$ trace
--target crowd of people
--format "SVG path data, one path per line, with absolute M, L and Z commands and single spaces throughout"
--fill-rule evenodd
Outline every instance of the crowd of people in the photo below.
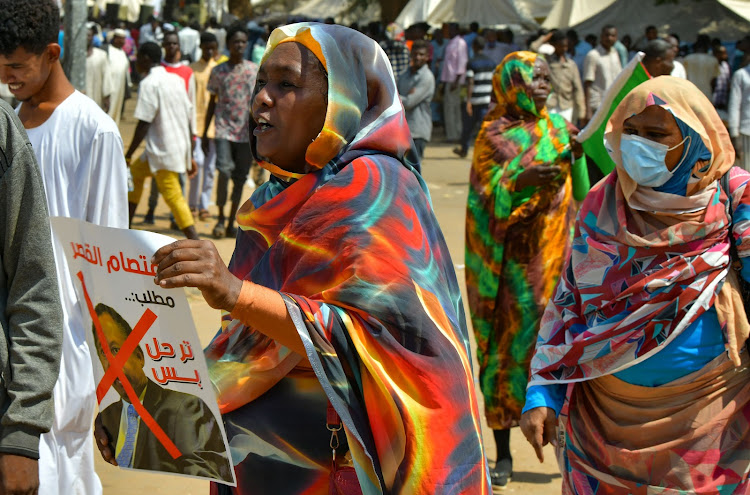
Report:
M 420 160 L 435 128 L 441 129 L 445 140 L 456 145 L 452 152 L 466 159 L 480 124 L 493 104 L 492 73 L 507 54 L 523 49 L 542 55 L 548 64 L 552 86 L 546 108 L 582 129 L 600 106 L 602 95 L 638 51 L 644 52 L 642 63 L 650 76 L 670 75 L 690 80 L 710 99 L 730 130 L 740 163 L 750 170 L 750 158 L 741 153 L 745 139 L 750 146 L 750 131 L 747 122 L 750 109 L 743 101 L 750 92 L 750 78 L 742 70 L 750 60 L 750 37 L 726 42 L 700 34 L 692 45 L 681 43 L 678 33 L 661 34 L 651 25 L 635 41 L 629 33 L 620 38 L 616 27 L 609 25 L 581 40 L 575 30 L 540 30 L 518 43 L 512 29 L 481 28 L 476 22 L 462 29 L 456 22 L 433 29 L 425 22 L 404 29 L 395 24 L 373 23 L 349 26 L 377 41 L 388 57 Z M 161 46 L 162 58 L 152 62 L 184 80 L 191 109 L 191 127 L 177 126 L 194 139 L 189 158 L 171 166 L 156 159 L 150 165 L 145 154 L 134 160 L 138 186 L 129 194 L 132 221 L 147 175 L 154 175 L 144 223 L 151 226 L 160 193 L 172 211 L 171 228 L 183 231 L 188 239 L 197 236 L 192 218 L 210 221 L 213 191 L 216 186 L 216 223 L 211 234 L 216 238 L 235 236 L 234 216 L 240 205 L 241 188 L 251 170 L 250 186 L 260 186 L 265 180 L 262 169 L 253 161 L 248 145 L 248 114 L 237 110 L 249 106 L 255 75 L 273 25 L 260 25 L 253 21 L 238 21 L 227 27 L 211 18 L 204 27 L 193 21 L 165 22 L 153 16 L 142 26 L 121 22 L 116 25 L 103 19 L 89 22 L 86 93 L 119 124 L 126 99 L 134 95 L 141 79 L 149 75 L 138 70 L 138 52 L 147 42 Z M 174 142 L 158 122 L 142 138 L 136 131 L 135 148 L 144 138 L 152 156 L 157 154 L 154 141 Z M 589 162 L 589 172 L 594 182 L 602 177 L 594 163 Z M 164 182 L 165 172 L 174 172 L 179 180 L 179 192 L 170 179 Z M 183 151 L 164 148 L 159 153 L 184 156 Z M 208 80 L 215 66 L 221 66 L 211 86 Z M 146 121 L 139 119 L 139 131 L 146 131 Z M 232 197 L 227 198 L 230 178 L 233 186 Z M 185 214 L 183 201 L 187 204 L 192 216 Z M 228 198 L 231 206 L 224 210 Z
M 276 27 L 242 21 L 229 26 L 165 23 L 153 17 L 142 27 L 88 23 L 86 91 L 76 91 L 63 72 L 59 10 L 54 0 L 0 0 L 0 78 L 17 109 L 0 102 L 0 256 L 3 262 L 0 362 L 0 493 L 102 493 L 93 465 L 93 444 L 112 465 L 139 466 L 132 448 L 111 441 L 110 430 L 140 421 L 122 407 L 97 418 L 95 387 L 83 320 L 70 274 L 49 230 L 50 214 L 125 229 L 132 224 L 149 175 L 153 184 L 143 223 L 150 224 L 160 194 L 185 238 L 155 252 L 156 282 L 162 288 L 196 287 L 210 306 L 223 311 L 221 330 L 204 351 L 229 441 L 238 487 L 212 484 L 212 494 L 333 493 L 339 469 L 352 468 L 356 481 L 346 494 L 486 494 L 509 483 L 514 472 L 509 428 L 519 426 L 541 462 L 544 444 L 554 443 L 566 493 L 747 493 L 750 488 L 750 359 L 745 345 L 750 329 L 743 300 L 750 277 L 750 153 L 750 36 L 731 44 L 700 35 L 691 47 L 649 25 L 636 41 L 609 25 L 580 41 L 575 31 L 539 31 L 517 46 L 513 30 L 449 23 L 440 28 L 300 22 Z M 465 272 L 469 313 L 477 346 L 479 390 L 475 390 L 466 318 L 458 281 L 420 171 L 436 125 L 461 159 L 471 156 L 466 217 Z M 615 170 L 604 175 L 575 137 L 599 111 L 611 111 L 604 136 Z M 648 77 L 611 108 L 603 108 L 613 82 L 638 52 Z M 237 239 L 228 267 L 211 241 L 200 239 L 195 220 L 209 221 L 215 196 L 217 221 L 210 235 Z M 135 95 L 133 139 L 125 148 L 117 125 L 130 95 Z M 497 452 L 487 453 L 481 434 L 482 415 L 493 432 Z M 332 417 L 344 427 L 332 461 Z M 242 194 L 248 180 L 254 189 L 249 199 Z
M 131 224 L 147 178 L 152 176 L 151 189 L 143 223 L 151 226 L 160 194 L 171 211 L 171 228 L 182 231 L 187 238 L 198 238 L 194 220 L 208 221 L 212 218 L 213 192 L 216 181 L 217 222 L 212 231 L 214 238 L 235 237 L 234 217 L 240 205 L 242 189 L 251 170 L 251 185 L 257 187 L 265 181 L 264 173 L 253 159 L 249 145 L 249 113 L 243 109 L 249 108 L 259 62 L 268 36 L 265 30 L 256 25 L 236 24 L 225 29 L 212 19 L 203 30 L 199 24 L 187 22 L 182 26 L 152 18 L 138 28 L 123 22 L 116 27 L 110 23 L 87 22 L 86 86 L 81 92 L 90 98 L 119 125 L 128 98 L 138 98 L 133 115 L 137 122 L 134 137 L 125 155 L 133 180 L 128 194 L 129 216 Z M 17 96 L 4 84 L 0 92 L 11 105 L 18 105 Z M 230 210 L 225 210 L 230 180 L 233 185 Z M 145 152 L 134 156 L 141 143 L 145 143 Z M 64 34 L 60 28 L 58 43 L 61 47 Z M 173 90 L 179 86 L 184 89 L 180 94 Z
M 661 34 L 651 25 L 635 43 L 610 24 L 581 41 L 575 31 L 541 31 L 529 37 L 524 46 L 514 45 L 512 31 L 448 24 L 428 35 L 424 25 L 407 28 L 404 45 L 411 43 L 411 66 L 400 76 L 394 57 L 390 58 L 409 123 L 421 141 L 430 109 L 433 124 L 443 125 L 446 141 L 457 144 L 452 152 L 464 159 L 474 143 L 466 222 L 466 280 L 470 314 L 477 343 L 480 386 L 497 450 L 490 476 L 493 487 L 506 487 L 513 473 L 509 428 L 519 424 L 542 461 L 542 445 L 552 441 L 559 451 L 564 493 L 617 492 L 637 493 L 644 487 L 702 493 L 723 482 L 731 493 L 744 493 L 749 468 L 734 461 L 748 452 L 746 383 L 734 382 L 733 374 L 746 371 L 747 316 L 739 299 L 741 278 L 750 280 L 743 267 L 737 275 L 729 269 L 729 244 L 738 244 L 737 264 L 742 257 L 745 230 L 744 189 L 750 167 L 743 152 L 750 112 L 750 36 L 729 43 L 700 34 L 692 45 L 681 44 L 677 34 Z M 597 113 L 613 83 L 637 53 L 650 82 L 633 91 L 608 122 L 606 139 L 617 168 L 587 196 L 589 186 L 607 175 L 574 139 Z M 718 277 L 722 282 L 677 301 L 677 293 L 696 282 L 676 275 L 676 252 L 701 282 Z M 670 420 L 668 410 L 694 421 L 691 427 L 659 429 Z M 719 246 L 724 258 L 699 268 L 694 264 Z M 730 212 L 712 211 L 709 195 L 719 201 L 721 211 L 731 202 Z M 707 461 L 710 452 L 721 452 L 724 462 Z M 730 431 L 740 431 L 737 442 L 726 441 Z M 656 255 L 642 265 L 641 252 Z M 724 189 L 716 186 L 723 175 L 727 177 Z M 736 241 L 726 241 L 729 226 Z M 691 469 L 703 474 L 691 479 Z M 432 79 L 422 67 L 431 66 Z
M 750 37 L 734 40 L 722 40 L 699 34 L 693 44 L 681 43 L 678 33 L 659 33 L 654 26 L 648 26 L 641 37 L 635 40 L 628 33 L 620 39 L 617 27 L 610 25 L 604 26 L 599 33 L 586 35 L 582 40 L 575 30 L 542 30 L 529 36 L 524 43 L 516 43 L 511 29 L 480 28 L 476 22 L 463 32 L 458 24 L 450 23 L 429 32 L 429 25 L 418 24 L 406 30 L 401 39 L 406 54 L 415 42 L 428 42 L 427 62 L 435 79 L 421 83 L 420 95 L 434 85 L 433 99 L 423 98 L 431 103 L 433 124 L 443 126 L 446 141 L 459 145 L 454 150 L 455 155 L 464 158 L 482 120 L 490 107 L 492 93 L 491 74 L 509 53 L 524 49 L 544 56 L 549 68 L 552 88 L 547 104 L 550 112 L 559 114 L 581 129 L 587 124 L 601 104 L 603 94 L 621 71 L 638 52 L 644 52 L 642 64 L 651 77 L 667 75 L 689 80 L 707 96 L 730 129 L 736 148 L 741 150 L 740 122 L 749 110 L 743 102 L 748 93 L 744 68 L 750 63 Z M 397 70 L 402 64 L 389 54 L 397 80 L 405 70 Z M 423 63 L 412 58 L 411 68 L 415 72 Z M 385 33 L 399 32 L 396 27 Z M 407 116 L 415 112 L 407 107 Z M 402 90 L 402 97 L 409 94 Z
M 750 442 L 748 391 L 747 372 L 745 343 L 750 330 L 743 301 L 747 223 L 745 187 L 749 179 L 740 144 L 731 146 L 750 99 L 741 84 L 748 71 L 747 38 L 732 45 L 732 63 L 726 45 L 699 34 L 690 54 L 680 53 L 676 34 L 662 39 L 650 25 L 639 48 L 648 81 L 636 87 L 609 113 L 604 139 L 616 169 L 605 177 L 575 141 L 577 124 L 583 128 L 610 98 L 608 92 L 636 51 L 618 42 L 617 28 L 605 25 L 598 36 L 579 43 L 574 32 L 540 32 L 523 51 L 510 52 L 492 71 L 494 101 L 485 115 L 474 146 L 466 220 L 466 276 L 468 300 L 476 340 L 486 420 L 494 432 L 497 459 L 490 473 L 493 488 L 506 486 L 513 473 L 509 428 L 518 424 L 542 461 L 544 444 L 554 443 L 563 479 L 563 493 L 638 493 L 673 490 L 689 493 L 747 492 L 750 467 L 738 458 L 747 455 Z M 456 82 L 455 69 L 442 69 L 444 83 Z M 453 153 L 466 155 L 464 141 Z M 465 53 L 467 42 L 455 43 Z
M 562 274 L 576 284 L 576 277 L 567 274 L 577 260 L 569 254 L 589 237 L 577 237 L 584 227 L 575 224 L 576 212 L 588 189 L 607 174 L 590 156 L 587 160 L 574 138 L 603 105 L 608 89 L 638 52 L 647 76 L 660 82 L 664 76 L 691 82 L 686 86 L 678 81 L 662 82 L 657 102 L 641 103 L 638 112 L 655 112 L 642 106 L 679 106 L 670 85 L 686 95 L 699 92 L 688 107 L 673 110 L 682 141 L 670 143 L 682 147 L 681 178 L 648 183 L 655 170 L 626 168 L 628 151 L 643 161 L 650 148 L 623 136 L 623 154 L 617 167 L 638 184 L 681 196 L 691 196 L 697 176 L 710 183 L 735 162 L 724 154 L 725 164 L 718 165 L 719 148 L 726 148 L 731 135 L 738 166 L 750 172 L 750 161 L 743 151 L 750 143 L 747 129 L 750 112 L 750 37 L 725 42 L 700 34 L 692 45 L 681 43 L 678 35 L 662 33 L 648 25 L 639 40 L 626 35 L 620 40 L 616 26 L 608 25 L 581 40 L 575 30 L 538 31 L 518 46 L 511 30 L 482 29 L 475 23 L 462 32 L 458 24 L 450 23 L 428 33 L 428 26 L 416 24 L 402 33 L 392 25 L 385 31 L 392 68 L 420 158 L 435 124 L 443 127 L 446 141 L 457 145 L 452 152 L 464 159 L 474 143 L 466 224 L 466 278 L 470 313 L 478 349 L 480 386 L 484 396 L 485 416 L 494 433 L 497 460 L 490 473 L 493 487 L 505 487 L 513 475 L 509 428 L 525 420 L 524 431 L 542 459 L 541 445 L 557 439 L 550 431 L 567 397 L 565 387 L 535 385 L 540 383 L 584 381 L 619 369 L 610 367 L 574 378 L 566 377 L 568 362 L 551 376 L 536 377 L 533 358 L 547 365 L 555 353 L 573 353 L 585 369 L 589 361 L 568 350 L 550 350 L 541 345 L 539 331 L 555 325 L 542 317 L 549 302 L 565 307 L 575 287 L 555 290 Z M 637 351 L 632 362 L 621 361 L 621 368 L 632 366 L 632 372 L 612 374 L 632 385 L 656 387 L 701 371 L 727 343 L 718 330 L 712 333 L 711 349 L 701 347 L 708 342 L 700 318 L 664 353 L 683 363 L 689 354 L 701 355 L 659 381 L 641 376 L 652 364 Z M 631 469 L 626 458 L 615 459 L 615 466 L 605 470 L 593 452 L 584 452 L 576 469 L 562 463 L 566 486 L 578 494 L 581 474 L 596 464 L 602 476 L 657 483 L 656 471 Z M 649 220 L 636 228 L 641 236 L 668 236 L 685 228 L 677 221 L 687 203 L 677 203 L 671 220 Z M 609 229 L 616 241 L 634 250 L 660 243 L 656 239 L 635 242 Z M 634 205 L 636 211 L 645 209 L 657 216 L 675 200 L 656 196 L 664 204 Z M 576 328 L 558 338 L 555 347 L 589 335 Z M 702 487 L 678 480 L 654 485 L 680 487 L 689 491 Z M 638 136 L 661 142 L 665 132 L 646 129 Z M 588 314 L 595 306 L 575 307 L 590 327 L 596 327 Z M 722 123 L 718 137 L 704 127 L 718 123 Z M 698 115 L 699 120 L 683 125 L 684 114 Z M 568 449 L 584 449 L 592 446 L 569 442 Z M 735 225 L 741 225 L 741 203 L 734 217 Z M 603 220 L 600 204 L 588 206 Z M 401 61 L 409 52 L 412 60 L 407 69 Z M 623 336 L 612 334 L 619 346 L 623 347 Z M 714 142 L 702 147 L 699 135 Z M 634 327 L 640 331 L 648 325 L 643 321 Z M 691 168 L 703 167 L 690 178 Z M 644 271 L 629 267 L 631 275 Z M 657 455 L 667 456 L 671 446 Z M 735 366 L 741 358 L 732 353 Z M 648 442 L 633 443 L 644 449 Z M 642 458 L 644 465 L 656 458 Z M 610 124 L 621 129 L 622 121 Z

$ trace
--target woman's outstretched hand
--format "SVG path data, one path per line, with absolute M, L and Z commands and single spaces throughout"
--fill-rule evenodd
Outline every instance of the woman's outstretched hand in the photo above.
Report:
M 207 303 L 213 308 L 232 312 L 237 301 L 242 287 L 242 281 L 230 273 L 212 242 L 200 240 L 180 240 L 163 247 L 154 254 L 151 262 L 158 265 L 155 279 L 155 283 L 164 288 L 187 287 L 194 287 L 199 289 Z
M 554 409 L 546 407 L 538 407 L 527 411 L 521 416 L 520 425 L 522 432 L 527 440 L 533 447 L 540 462 L 544 462 L 543 448 L 547 443 L 551 443 L 557 447 L 557 418 Z

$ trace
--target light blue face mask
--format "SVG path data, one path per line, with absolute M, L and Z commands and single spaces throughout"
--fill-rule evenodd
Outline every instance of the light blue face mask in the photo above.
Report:
M 674 173 L 678 169 L 687 153 L 683 153 L 683 160 L 671 171 L 666 167 L 665 159 L 668 152 L 676 148 L 686 141 L 687 137 L 670 149 L 663 144 L 652 141 L 636 135 L 622 134 L 620 146 L 623 167 L 627 173 L 637 184 L 652 188 L 661 186 L 670 180 Z

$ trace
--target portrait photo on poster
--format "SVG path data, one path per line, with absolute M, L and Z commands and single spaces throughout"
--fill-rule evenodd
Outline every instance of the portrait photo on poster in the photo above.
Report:
M 215 396 L 184 289 L 164 289 L 154 284 L 156 266 L 149 263 L 153 253 L 174 239 L 151 232 L 103 227 L 70 218 L 52 217 L 54 249 L 63 251 L 73 283 L 86 330 L 85 335 L 91 354 L 100 412 L 99 419 L 106 432 L 118 466 L 122 468 L 153 471 L 213 480 L 232 486 L 236 485 L 230 452 Z

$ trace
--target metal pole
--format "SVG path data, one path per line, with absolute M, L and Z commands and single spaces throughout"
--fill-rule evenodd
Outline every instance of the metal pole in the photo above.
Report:
M 75 88 L 81 91 L 85 91 L 86 79 L 87 35 L 87 5 L 86 0 L 66 0 L 64 8 L 64 48 L 63 69 L 68 78 Z

